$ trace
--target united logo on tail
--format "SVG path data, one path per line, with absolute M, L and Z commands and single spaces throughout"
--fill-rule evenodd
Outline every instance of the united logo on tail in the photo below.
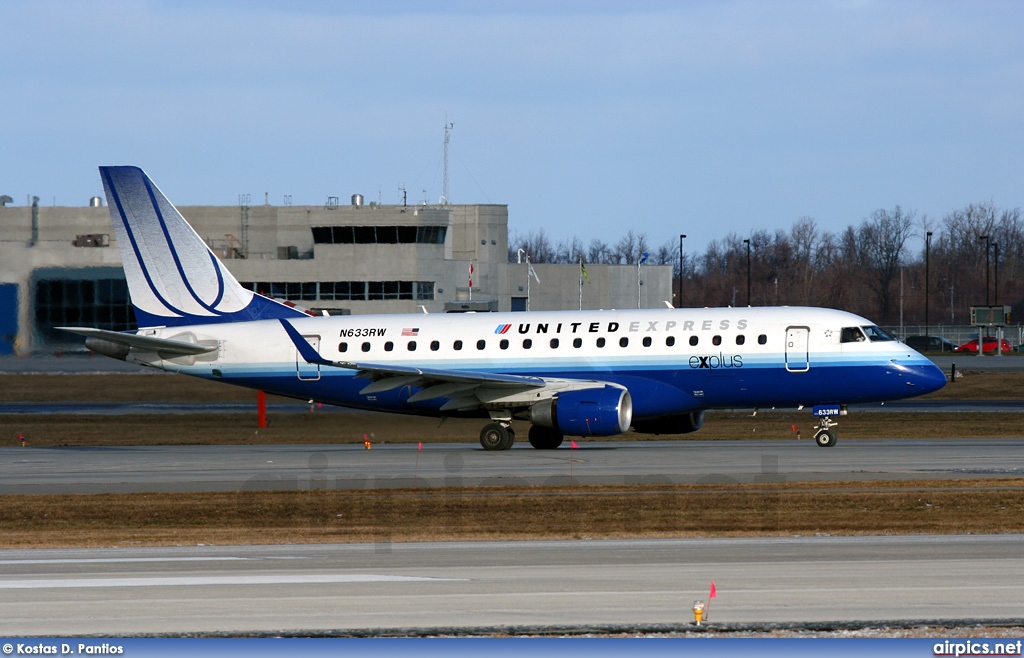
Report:
M 240 285 L 158 188 L 140 168 L 128 166 L 112 166 L 99 168 L 116 234 L 121 249 L 123 264 L 138 325 L 142 327 L 159 326 L 179 326 L 248 320 L 296 317 L 304 315 L 301 311 L 255 294 Z

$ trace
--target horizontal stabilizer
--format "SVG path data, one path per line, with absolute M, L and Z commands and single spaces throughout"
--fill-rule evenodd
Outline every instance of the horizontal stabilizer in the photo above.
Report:
M 96 339 L 119 345 L 144 351 L 156 352 L 162 355 L 184 356 L 205 354 L 219 349 L 216 345 L 211 346 L 181 341 L 165 339 L 84 327 L 57 327 L 57 329 L 84 336 L 89 339 Z

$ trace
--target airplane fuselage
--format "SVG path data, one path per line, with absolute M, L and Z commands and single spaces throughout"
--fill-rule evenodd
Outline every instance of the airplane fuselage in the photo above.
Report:
M 843 328 L 872 326 L 867 319 L 842 311 L 801 307 L 725 308 L 423 315 L 375 315 L 296 318 L 288 321 L 328 360 L 609 382 L 628 388 L 633 399 L 633 419 L 655 418 L 704 409 L 859 403 L 911 397 L 941 387 L 934 364 L 904 344 L 893 340 L 842 342 Z M 409 413 L 438 411 L 447 398 L 409 404 L 415 386 L 378 393 L 360 393 L 368 383 L 353 369 L 324 367 L 304 361 L 276 320 L 147 329 L 139 333 L 167 339 L 217 341 L 219 350 L 206 355 L 165 360 L 152 353 L 134 351 L 129 360 L 185 374 L 213 379 L 283 395 L 350 407 Z

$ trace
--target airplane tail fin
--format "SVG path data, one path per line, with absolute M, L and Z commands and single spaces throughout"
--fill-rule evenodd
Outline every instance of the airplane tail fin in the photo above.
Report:
M 129 166 L 99 167 L 137 321 L 140 327 L 161 326 L 179 326 L 305 316 L 302 312 L 243 288 L 141 168 Z

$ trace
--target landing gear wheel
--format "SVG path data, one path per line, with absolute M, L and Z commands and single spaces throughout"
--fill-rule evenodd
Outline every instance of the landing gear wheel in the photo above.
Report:
M 515 429 L 511 426 L 505 427 L 507 435 L 506 442 L 502 450 L 508 450 L 512 448 L 515 442 L 516 438 Z
M 834 447 L 837 441 L 835 433 L 830 430 L 820 430 L 815 436 L 815 442 L 820 447 Z
M 537 449 L 557 449 L 561 444 L 563 440 L 563 435 L 555 429 L 532 425 L 529 431 L 529 441 L 532 446 Z
M 505 450 L 509 449 L 514 441 L 514 433 L 510 434 L 509 428 L 499 423 L 489 423 L 481 430 L 480 437 L 480 443 L 484 449 L 490 451 Z

